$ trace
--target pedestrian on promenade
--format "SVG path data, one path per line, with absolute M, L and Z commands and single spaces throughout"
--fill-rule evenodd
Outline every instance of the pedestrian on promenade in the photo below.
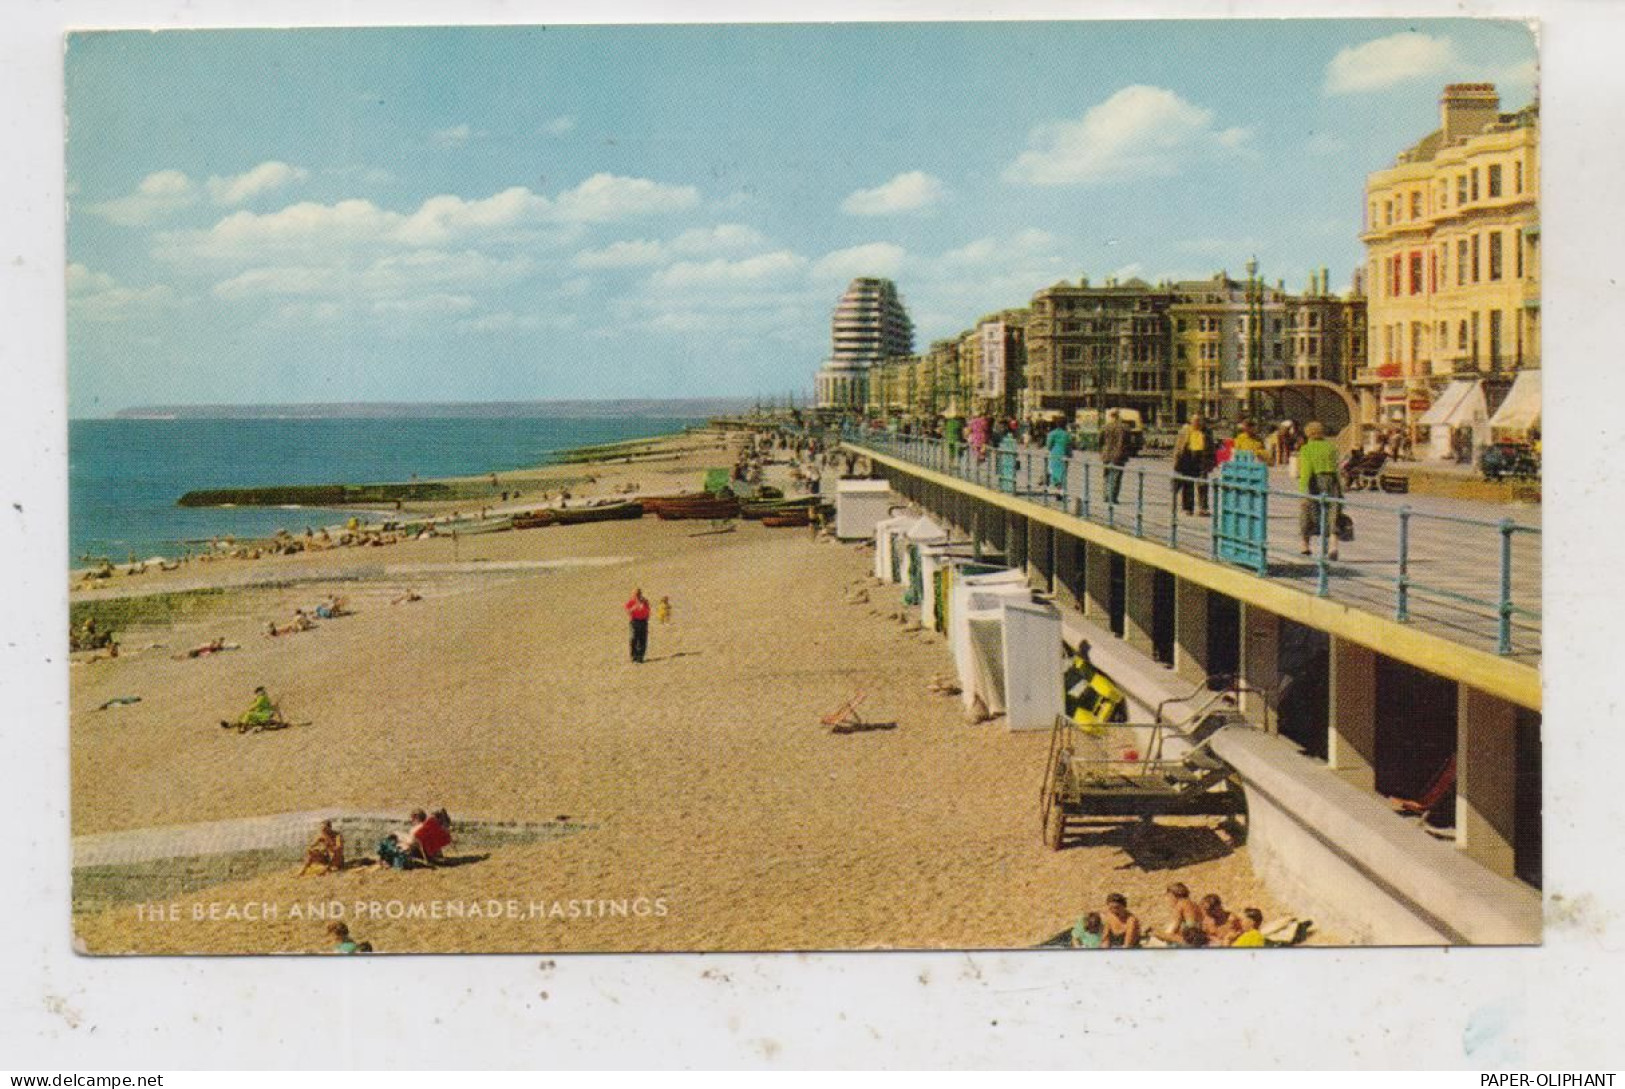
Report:
M 644 661 L 647 649 L 649 620 L 651 615 L 651 604 L 638 587 L 625 607 L 630 623 L 630 654 L 632 663 L 640 663 Z
M 1100 434 L 1100 453 L 1103 465 L 1106 500 L 1109 505 L 1118 503 L 1125 465 L 1134 454 L 1134 445 L 1129 428 L 1123 423 L 1118 409 L 1112 409 L 1107 412 L 1105 425 Z
M 1327 557 L 1334 560 L 1338 558 L 1338 534 L 1336 528 L 1342 517 L 1341 503 L 1324 500 L 1320 497 L 1342 498 L 1337 448 L 1326 436 L 1324 425 L 1317 421 L 1312 421 L 1305 426 L 1305 443 L 1297 452 L 1299 489 L 1305 497 L 1300 512 L 1300 530 L 1303 555 L 1311 555 L 1311 540 L 1319 535 L 1329 537 Z
M 1058 423 L 1047 435 L 1045 442 L 1048 453 L 1048 482 L 1050 488 L 1064 496 L 1066 489 L 1066 474 L 1067 464 L 1072 452 L 1072 437 L 1068 428 Z
M 1209 513 L 1208 487 L 1205 479 L 1215 466 L 1216 444 L 1211 430 L 1202 416 L 1197 413 L 1179 431 L 1174 450 L 1173 466 L 1175 475 L 1174 489 L 1184 513 L 1190 515 L 1195 511 L 1205 518 Z
M 1255 426 L 1252 420 L 1243 418 L 1238 424 L 1237 430 L 1232 442 L 1232 454 L 1248 453 L 1262 461 L 1265 460 L 1265 446 L 1256 433 Z

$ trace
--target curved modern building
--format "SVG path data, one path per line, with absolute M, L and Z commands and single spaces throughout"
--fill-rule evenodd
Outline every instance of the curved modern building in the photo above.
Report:
M 817 403 L 819 408 L 863 408 L 867 400 L 868 372 L 870 367 L 889 357 L 910 355 L 913 348 L 913 327 L 892 280 L 865 277 L 852 280 L 837 306 L 832 319 L 832 354 L 817 375 Z

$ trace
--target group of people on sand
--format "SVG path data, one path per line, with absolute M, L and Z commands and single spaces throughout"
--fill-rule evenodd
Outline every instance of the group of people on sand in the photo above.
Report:
M 316 626 L 316 617 L 325 620 L 345 616 L 352 615 L 343 598 L 336 595 L 330 595 L 308 612 L 302 608 L 296 608 L 293 619 L 285 625 L 279 625 L 274 621 L 268 622 L 266 633 L 267 637 L 278 637 L 313 630 Z
M 446 809 L 440 808 L 431 814 L 421 809 L 411 811 L 405 830 L 389 833 L 379 841 L 376 861 L 363 860 L 359 865 L 403 870 L 419 866 L 434 867 L 444 861 L 444 851 L 452 842 L 452 822 Z M 323 821 L 305 851 L 303 863 L 295 876 L 304 877 L 313 870 L 319 875 L 336 873 L 346 869 L 345 840 L 330 818 Z
M 1195 948 L 1213 946 L 1257 948 L 1267 945 L 1262 932 L 1263 916 L 1259 909 L 1250 906 L 1238 913 L 1226 909 L 1219 895 L 1211 892 L 1196 903 L 1184 883 L 1176 882 L 1166 888 L 1170 917 L 1162 929 L 1150 930 L 1130 911 L 1126 897 L 1116 892 L 1106 895 L 1104 912 L 1089 912 L 1079 917 L 1071 935 L 1071 947 L 1083 949 L 1104 948 L 1134 948 L 1148 945 Z

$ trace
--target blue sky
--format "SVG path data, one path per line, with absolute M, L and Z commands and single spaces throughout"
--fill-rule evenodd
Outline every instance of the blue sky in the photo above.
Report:
M 69 409 L 77 417 L 151 403 L 498 400 L 803 393 L 828 350 L 828 317 L 847 280 L 860 274 L 896 278 L 924 345 L 1059 279 L 1087 275 L 1204 276 L 1258 256 L 1265 276 L 1297 287 L 1322 264 L 1342 286 L 1358 262 L 1362 179 L 1437 124 L 1437 94 L 1451 80 L 1494 80 L 1507 110 L 1534 96 L 1535 41 L 1521 23 L 1321 21 L 487 28 L 100 33 L 74 36 L 67 53 Z

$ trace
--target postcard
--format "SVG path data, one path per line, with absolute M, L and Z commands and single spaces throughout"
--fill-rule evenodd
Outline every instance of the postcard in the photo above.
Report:
M 1542 940 L 1540 124 L 1534 27 L 1510 20 L 1323 20 L 436 27 L 73 32 L 66 47 L 72 926 L 86 954 L 350 954 L 1182 948 L 1537 944 Z

